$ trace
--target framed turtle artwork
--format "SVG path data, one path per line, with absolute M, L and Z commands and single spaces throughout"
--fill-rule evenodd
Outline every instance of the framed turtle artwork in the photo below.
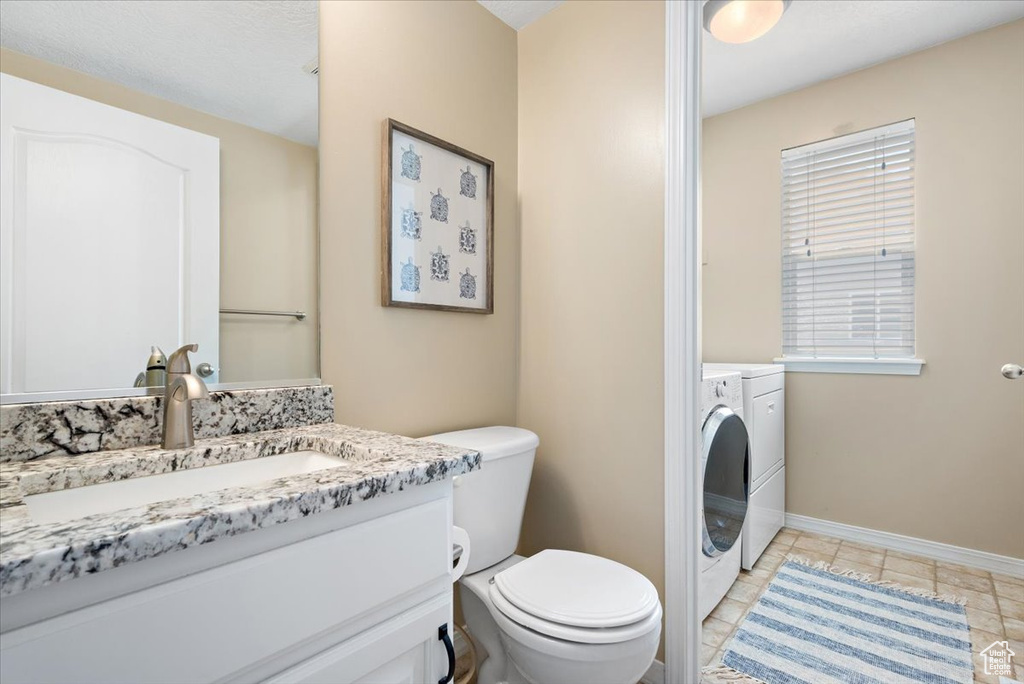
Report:
M 384 125 L 382 172 L 382 305 L 387 306 L 489 314 L 493 312 L 493 205 L 494 163 L 488 159 L 389 118 Z

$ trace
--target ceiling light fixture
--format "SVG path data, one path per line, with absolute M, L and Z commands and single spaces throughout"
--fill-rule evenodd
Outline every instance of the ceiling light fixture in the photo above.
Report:
M 792 0 L 707 0 L 703 9 L 703 17 L 704 27 L 717 39 L 727 43 L 744 43 L 752 41 L 767 33 L 779 20 L 790 4 Z

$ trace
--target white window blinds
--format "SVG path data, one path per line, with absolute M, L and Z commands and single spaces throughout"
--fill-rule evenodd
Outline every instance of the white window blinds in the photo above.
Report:
M 915 268 L 914 221 L 914 121 L 911 120 L 782 151 L 782 273 L 783 357 L 872 359 L 911 358 L 915 354 L 914 281 Z

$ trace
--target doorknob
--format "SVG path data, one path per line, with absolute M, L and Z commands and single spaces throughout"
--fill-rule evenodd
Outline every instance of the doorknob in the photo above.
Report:
M 1011 380 L 1020 378 L 1024 373 L 1024 369 L 1021 365 L 1015 364 L 1007 364 L 1002 367 L 1001 372 L 1004 377 Z

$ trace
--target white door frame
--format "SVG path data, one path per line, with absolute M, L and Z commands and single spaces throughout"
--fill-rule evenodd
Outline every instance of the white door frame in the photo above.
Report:
M 700 493 L 700 413 L 701 344 L 700 329 L 701 284 L 700 209 L 700 151 L 701 133 L 700 102 L 702 2 L 666 0 L 666 142 L 664 260 L 664 307 L 665 591 L 665 684 L 680 684 L 700 681 L 701 622 L 698 613 Z

